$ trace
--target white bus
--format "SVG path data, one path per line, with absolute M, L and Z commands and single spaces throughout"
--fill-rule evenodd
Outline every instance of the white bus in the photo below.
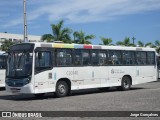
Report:
M 158 79 L 160 79 L 160 56 L 158 54 L 157 57 L 157 68 L 158 74 L 157 72 L 158 75 Z
M 155 49 L 150 48 L 128 47 L 112 46 L 90 45 L 71 44 L 53 43 L 23 43 L 21 44 L 13 45 L 9 51 L 7 63 L 6 78 L 6 91 L 13 93 L 24 94 L 35 94 L 35 96 L 42 96 L 46 93 L 53 92 L 59 97 L 63 97 L 70 94 L 72 90 L 86 89 L 91 88 L 106 88 L 114 86 L 117 86 L 123 90 L 129 90 L 132 85 L 149 82 L 157 80 L 157 70 Z
M 7 59 L 7 55 L 4 51 L 0 51 L 0 87 L 5 87 L 5 75 L 6 69 L 5 71 L 6 67 L 6 59 L 7 61 L 6 57 Z

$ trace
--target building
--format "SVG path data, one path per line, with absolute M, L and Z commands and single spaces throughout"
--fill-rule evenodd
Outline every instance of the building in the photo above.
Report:
M 13 34 L 5 32 L 4 33 L 0 33 L 0 46 L 1 44 L 4 40 L 9 40 L 15 42 L 23 42 L 24 40 L 23 41 L 24 37 L 22 34 Z M 41 36 L 32 35 L 28 35 L 28 38 L 29 42 L 40 42 L 41 40 Z

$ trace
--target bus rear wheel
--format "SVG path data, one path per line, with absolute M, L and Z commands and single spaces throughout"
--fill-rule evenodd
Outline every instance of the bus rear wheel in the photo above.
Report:
M 56 96 L 60 98 L 61 97 L 63 97 L 67 95 L 69 90 L 68 88 L 68 84 L 64 81 L 59 81 L 56 86 Z
M 122 79 L 121 86 L 117 88 L 123 91 L 126 91 L 130 89 L 131 85 L 131 81 L 129 77 L 128 76 L 124 76 Z

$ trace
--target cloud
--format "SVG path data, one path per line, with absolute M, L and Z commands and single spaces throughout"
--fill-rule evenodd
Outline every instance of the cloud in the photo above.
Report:
M 78 0 L 80 1 L 74 0 L 69 0 L 65 1 L 63 0 L 59 0 L 53 4 L 43 4 L 45 5 L 38 8 L 34 11 L 31 14 L 30 18 L 35 19 L 47 14 L 48 16 L 48 20 L 51 21 L 57 20 L 64 19 L 68 20 L 69 22 L 80 23 L 91 22 L 108 20 L 112 18 L 114 18 L 118 15 L 125 15 L 134 14 L 160 9 L 160 1 L 158 0 L 116 0 L 112 1 L 108 0 Z
M 52 1 L 54 0 L 48 0 L 44 2 L 44 0 L 31 0 L 33 1 L 28 1 L 27 12 L 28 21 L 33 22 L 38 20 L 39 19 L 46 19 L 50 22 L 54 22 L 55 21 L 64 19 L 65 20 L 69 23 L 81 23 L 94 22 L 98 22 L 105 21 L 117 18 L 119 16 L 124 15 L 137 14 L 160 9 L 160 1 L 158 0 L 58 0 Z M 22 23 L 24 21 L 17 21 L 13 18 L 8 25 L 8 27 L 10 26 L 14 26 Z

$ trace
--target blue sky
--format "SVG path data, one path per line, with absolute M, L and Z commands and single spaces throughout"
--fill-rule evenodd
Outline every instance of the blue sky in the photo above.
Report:
M 112 38 L 113 43 L 124 40 L 125 37 L 129 37 L 131 38 L 134 36 L 136 39 L 135 44 L 139 39 L 145 43 L 149 42 L 153 42 L 153 44 L 155 40 L 160 40 L 160 0 L 27 0 L 27 14 L 28 30 L 28 34 L 33 35 L 42 35 L 48 33 L 52 33 L 50 25 L 53 23 L 54 24 L 61 20 L 64 20 L 64 27 L 69 27 L 74 31 L 78 31 L 82 30 L 87 34 L 93 34 L 97 36 L 92 42 L 93 44 L 97 44 L 101 43 L 100 36 L 103 37 Z M 5 32 L 19 34 L 23 34 L 23 0 L 0 0 L 0 32 Z

